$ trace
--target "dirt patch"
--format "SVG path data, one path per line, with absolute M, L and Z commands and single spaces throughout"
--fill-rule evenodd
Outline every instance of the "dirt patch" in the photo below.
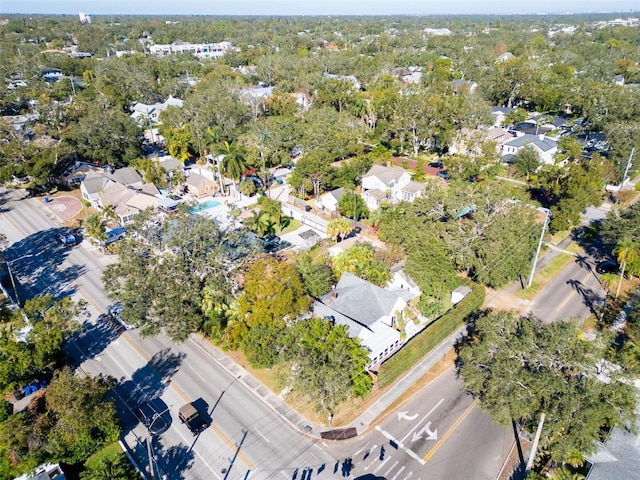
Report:
M 530 301 L 526 299 L 520 298 L 514 294 L 503 290 L 495 290 L 490 288 L 486 288 L 486 292 L 485 301 L 482 308 L 490 308 L 498 310 L 515 310 L 521 314 L 525 314 L 528 312 Z

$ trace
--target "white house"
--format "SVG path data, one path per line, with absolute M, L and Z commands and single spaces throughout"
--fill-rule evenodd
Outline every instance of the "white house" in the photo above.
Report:
M 334 211 L 334 212 L 338 210 L 338 204 L 343 195 L 344 195 L 345 189 L 342 187 L 326 193 L 321 196 L 320 200 L 322 207 L 330 211 Z
M 160 112 L 164 111 L 170 106 L 183 107 L 183 102 L 181 99 L 170 96 L 166 101 L 161 103 L 147 104 L 137 102 L 132 105 L 132 111 L 131 118 L 135 120 L 142 127 L 156 126 L 160 124 L 159 118 Z
M 401 192 L 403 188 L 411 181 L 411 176 L 408 172 L 401 168 L 378 165 L 373 165 L 369 172 L 363 176 L 361 184 L 363 189 L 362 196 L 370 210 L 374 210 L 378 208 L 381 201 L 386 199 L 392 201 L 403 200 Z
M 538 154 L 542 162 L 546 164 L 552 165 L 555 163 L 554 156 L 558 149 L 555 141 L 543 135 L 522 134 L 502 145 L 502 149 L 503 155 L 515 155 L 523 148 L 530 145 Z
M 324 76 L 325 78 L 332 79 L 345 80 L 351 82 L 355 90 L 359 90 L 361 89 L 361 85 L 360 83 L 354 75 L 339 75 L 327 73 L 325 71 Z
M 408 302 L 417 297 L 421 294 L 421 288 L 405 273 L 401 267 L 394 267 L 392 270 L 392 277 L 386 284 L 385 289 L 401 297 Z
M 506 107 L 496 106 L 492 108 L 491 114 L 494 120 L 493 125 L 495 127 L 499 127 L 503 125 L 506 116 L 509 112 L 517 110 L 516 108 L 512 107 Z
M 190 53 L 199 58 L 219 58 L 232 48 L 232 44 L 227 41 L 222 41 L 224 42 L 195 44 L 186 42 L 177 42 L 170 44 L 158 44 L 149 46 L 150 53 L 160 56 L 164 56 L 173 54 Z
M 401 347 L 402 343 L 399 330 L 394 328 L 399 317 L 407 306 L 407 302 L 401 297 L 394 293 L 376 286 L 350 273 L 344 273 L 335 288 L 330 292 L 316 301 L 314 305 L 314 316 L 328 319 L 336 324 L 347 326 L 349 335 L 353 338 L 359 338 L 363 346 L 369 350 L 370 367 L 377 365 L 390 356 Z

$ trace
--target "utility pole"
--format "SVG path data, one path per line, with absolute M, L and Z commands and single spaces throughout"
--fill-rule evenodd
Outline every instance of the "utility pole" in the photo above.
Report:
M 535 269 L 537 264 L 538 258 L 546 229 L 547 224 L 549 219 L 550 210 L 545 208 L 540 208 L 539 211 L 543 211 L 545 214 L 545 218 L 540 238 L 538 244 L 531 271 L 527 285 L 527 287 L 531 286 L 535 272 Z
M 624 185 L 627 179 L 627 175 L 631 166 L 633 156 L 635 151 L 635 147 L 633 147 L 630 154 L 624 173 L 623 177 L 622 178 L 621 187 Z
M 530 454 L 525 470 L 525 474 L 529 473 L 532 467 L 533 462 L 536 456 L 538 444 L 545 418 L 545 413 L 542 413 L 540 419 Z

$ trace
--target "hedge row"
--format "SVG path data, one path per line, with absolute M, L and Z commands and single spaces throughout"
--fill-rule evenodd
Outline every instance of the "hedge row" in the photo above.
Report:
M 428 326 L 424 330 L 414 337 L 394 355 L 382 364 L 378 376 L 378 383 L 380 388 L 384 388 L 394 382 L 452 333 L 464 324 L 466 318 L 471 314 L 481 308 L 485 298 L 485 288 L 477 284 L 469 283 L 468 286 L 472 288 L 472 292 L 454 307 Z

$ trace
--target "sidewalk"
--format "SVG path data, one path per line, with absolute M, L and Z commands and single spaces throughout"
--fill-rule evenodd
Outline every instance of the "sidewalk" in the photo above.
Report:
M 302 433 L 315 438 L 320 438 L 322 432 L 332 429 L 329 427 L 312 423 L 287 404 L 283 399 L 272 392 L 258 381 L 243 368 L 199 336 L 193 335 L 189 339 L 204 350 L 221 366 L 249 390 L 292 426 Z M 355 428 L 358 434 L 364 433 L 375 421 L 379 416 L 437 363 L 454 345 L 465 332 L 466 327 L 462 327 L 446 339 L 415 365 L 355 420 L 349 425 L 339 428 Z

